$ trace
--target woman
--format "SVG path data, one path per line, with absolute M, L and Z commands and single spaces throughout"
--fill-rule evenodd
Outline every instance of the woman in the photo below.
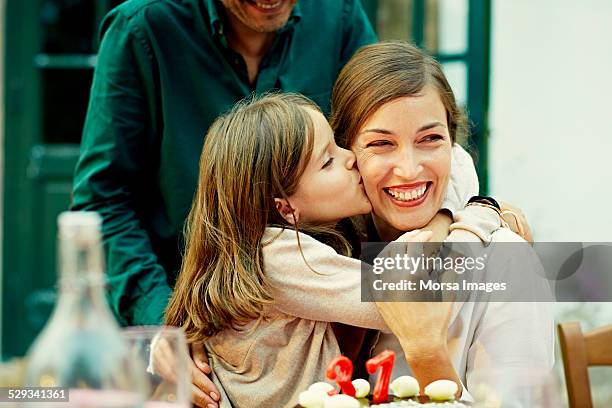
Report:
M 339 145 L 353 150 L 373 211 L 368 220 L 367 240 L 392 241 L 404 232 L 420 228 L 430 223 L 442 207 L 450 176 L 452 148 L 465 134 L 465 119 L 457 105 L 452 91 L 438 63 L 415 47 L 404 42 L 389 42 L 367 46 L 358 51 L 342 70 L 335 85 L 332 97 L 332 127 Z M 487 383 L 500 392 L 522 392 L 523 400 L 512 397 L 514 402 L 528 406 L 530 397 L 520 381 L 528 372 L 539 377 L 547 373 L 553 362 L 553 323 L 548 304 L 484 302 L 454 303 L 379 304 L 379 310 L 396 336 L 382 333 L 373 352 L 389 348 L 407 357 L 396 361 L 394 376 L 410 373 L 429 381 L 441 378 L 458 379 L 471 391 L 487 377 Z M 484 242 L 522 242 L 521 238 L 508 229 L 493 227 L 491 236 L 480 236 Z M 406 315 L 401 319 L 393 318 L 402 308 Z M 526 254 L 527 258 L 535 262 L 534 254 Z

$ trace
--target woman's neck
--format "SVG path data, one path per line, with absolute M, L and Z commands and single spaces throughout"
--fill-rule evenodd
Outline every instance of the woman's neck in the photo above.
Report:
M 429 221 L 429 223 L 421 227 L 415 227 L 415 229 L 429 230 L 433 232 L 433 236 L 430 242 L 442 242 L 449 236 L 449 228 L 453 220 L 450 211 L 442 209 Z M 373 223 L 381 241 L 389 242 L 398 239 L 406 231 L 398 230 L 379 217 L 374 214 L 372 214 Z
M 393 241 L 399 237 L 406 231 L 401 231 L 396 229 L 379 217 L 372 213 L 372 219 L 373 223 L 381 241 L 388 242 Z

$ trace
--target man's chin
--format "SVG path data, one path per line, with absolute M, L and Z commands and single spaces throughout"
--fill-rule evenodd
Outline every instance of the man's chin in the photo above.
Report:
M 267 22 L 258 24 L 254 24 L 248 25 L 252 30 L 261 33 L 273 33 L 281 29 L 287 22 L 289 20 L 288 19 L 271 22 Z
M 252 30 L 261 33 L 272 33 L 277 31 L 283 27 L 287 22 L 290 16 L 290 11 L 284 10 L 279 13 L 271 14 L 266 16 L 265 13 L 259 13 L 257 8 L 253 6 L 247 1 L 245 6 L 242 11 L 242 18 L 239 18 L 243 24 Z

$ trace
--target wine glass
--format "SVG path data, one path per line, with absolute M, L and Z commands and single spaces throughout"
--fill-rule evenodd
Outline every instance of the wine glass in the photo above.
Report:
M 189 356 L 185 337 L 183 331 L 179 328 L 167 326 L 145 326 L 141 327 L 130 327 L 122 330 L 122 336 L 128 345 L 131 357 L 139 360 L 146 371 L 147 386 L 144 391 L 144 408 L 150 408 L 191 407 L 191 377 L 188 364 Z

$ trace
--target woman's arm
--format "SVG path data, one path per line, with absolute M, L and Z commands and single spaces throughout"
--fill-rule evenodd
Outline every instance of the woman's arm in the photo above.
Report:
M 447 345 L 448 326 L 453 303 L 449 302 L 430 303 L 426 302 L 400 303 L 389 303 L 377 303 L 379 311 L 384 318 L 392 332 L 397 336 L 408 363 L 414 375 L 423 387 L 435 380 L 442 379 L 448 379 L 456 382 L 458 386 L 457 398 L 464 396 L 462 383 L 458 374 L 452 364 Z M 434 232 L 434 242 L 490 242 L 493 232 L 501 227 L 501 220 L 499 214 L 491 209 L 478 206 L 469 206 L 464 209 L 455 212 L 455 223 L 451 224 L 451 220 L 444 210 L 438 213 L 426 228 L 431 228 Z M 449 236 L 449 227 L 451 231 Z
M 422 394 L 425 386 L 438 379 L 446 379 L 456 382 L 458 386 L 457 399 L 463 394 L 463 385 L 451 361 L 447 343 L 448 328 L 453 307 L 453 302 L 378 302 L 377 307 L 391 330 L 397 337 L 405 356 L 414 376 L 420 384 Z
M 432 221 L 434 224 L 433 228 L 439 227 L 444 219 L 448 220 L 448 212 L 453 216 L 458 212 L 463 210 L 469 199 L 479 193 L 479 183 L 474 163 L 471 156 L 467 153 L 463 147 L 455 143 L 452 149 L 451 169 L 449 181 L 444 201 L 441 206 L 441 211 L 436 215 Z M 504 213 L 504 219 L 508 223 L 511 230 L 516 233 L 528 242 L 533 242 L 532 232 L 525 216 L 519 208 L 504 202 L 500 202 L 501 208 Z M 444 240 L 445 236 L 441 235 L 437 235 L 434 228 L 434 237 L 433 242 L 440 242 Z M 431 224 L 424 228 L 430 229 Z

